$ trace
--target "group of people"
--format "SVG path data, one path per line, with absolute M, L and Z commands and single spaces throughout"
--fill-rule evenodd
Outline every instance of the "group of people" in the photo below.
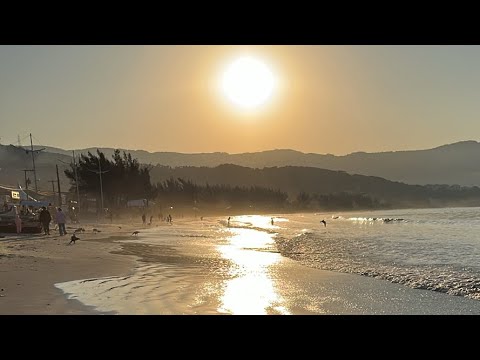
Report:
M 165 221 L 169 223 L 172 223 L 172 217 L 170 213 L 169 215 L 165 217 Z M 142 222 L 144 226 L 147 225 L 146 220 L 146 215 L 144 212 L 142 215 Z M 150 221 L 148 224 L 148 225 L 152 225 L 154 216 L 152 214 L 150 217 Z M 163 215 L 160 213 L 159 213 L 158 217 L 160 221 L 161 220 Z
M 52 217 L 48 209 L 44 206 L 41 211 L 39 217 L 45 235 L 50 235 L 50 230 L 49 225 L 52 219 Z M 58 207 L 55 216 L 55 220 L 58 225 L 59 232 L 60 236 L 67 234 L 65 226 L 66 222 L 66 216 L 60 207 Z
M 45 235 L 50 235 L 50 222 L 52 221 L 52 217 L 50 212 L 44 205 L 40 211 L 39 216 L 39 220 L 42 226 Z M 59 232 L 61 236 L 67 234 L 65 226 L 66 222 L 66 216 L 60 207 L 58 207 L 55 216 L 55 221 L 58 225 Z M 26 212 L 20 211 L 15 214 L 15 218 L 16 232 L 21 234 L 22 230 L 22 220 L 20 215 L 25 215 Z

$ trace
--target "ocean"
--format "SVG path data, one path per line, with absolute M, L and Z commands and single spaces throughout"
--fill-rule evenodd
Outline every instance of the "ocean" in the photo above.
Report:
M 138 266 L 127 276 L 92 279 L 80 279 L 55 285 L 69 297 L 94 307 L 99 312 L 125 314 L 388 314 L 480 314 L 480 208 L 443 208 L 439 209 L 413 209 L 305 214 L 285 214 L 232 216 L 229 223 L 226 218 L 209 218 L 174 221 L 172 225 L 165 224 L 143 231 L 139 236 L 121 240 L 126 254 L 138 256 Z
M 303 264 L 321 269 L 362 275 L 386 280 L 417 289 L 425 289 L 480 300 L 480 208 L 444 208 L 440 209 L 420 209 L 377 211 L 365 211 L 340 214 L 296 215 L 288 216 L 288 226 L 280 226 L 279 233 L 276 239 L 278 247 L 283 255 L 299 261 Z M 323 219 L 327 220 L 327 227 L 318 222 Z

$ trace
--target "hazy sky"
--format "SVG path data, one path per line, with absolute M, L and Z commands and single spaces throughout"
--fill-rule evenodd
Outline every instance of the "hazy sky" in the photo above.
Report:
M 233 153 L 289 148 L 305 152 L 344 154 L 356 151 L 370 152 L 429 148 L 462 140 L 477 140 L 480 133 L 480 46 L 200 46 L 0 46 L 0 144 L 16 143 L 19 134 L 23 145 L 28 143 L 28 134 L 32 133 L 35 143 L 69 149 L 91 147 L 107 147 L 195 153 L 219 151 Z M 227 65 L 239 58 L 247 55 L 265 63 L 273 74 L 277 84 L 270 99 L 260 107 L 249 111 L 237 107 L 226 98 L 219 85 Z

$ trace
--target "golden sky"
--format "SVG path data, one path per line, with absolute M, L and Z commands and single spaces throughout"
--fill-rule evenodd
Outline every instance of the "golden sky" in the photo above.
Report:
M 480 111 L 480 50 L 478 46 L 194 46 L 0 46 L 0 144 L 16 143 L 19 134 L 22 141 L 32 132 L 36 143 L 68 149 L 92 147 L 107 147 L 195 153 L 216 151 L 234 153 L 288 148 L 305 152 L 344 154 L 357 151 L 369 152 L 428 148 L 463 140 L 475 140 L 480 128 L 477 115 Z M 260 107 L 248 111 L 240 108 L 227 99 L 219 84 L 228 65 L 245 55 L 263 62 L 274 76 L 276 83 L 271 97 Z

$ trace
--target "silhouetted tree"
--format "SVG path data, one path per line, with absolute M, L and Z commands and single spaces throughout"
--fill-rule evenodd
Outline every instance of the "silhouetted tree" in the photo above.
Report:
M 90 152 L 86 155 L 81 155 L 76 165 L 77 169 L 78 183 L 80 191 L 100 198 L 100 181 L 99 172 L 101 167 L 102 175 L 102 183 L 105 205 L 108 207 L 125 205 L 128 200 L 140 198 L 145 198 L 150 199 L 154 197 L 155 193 L 150 183 L 150 169 L 146 166 L 141 166 L 136 159 L 132 159 L 131 155 L 124 152 L 122 157 L 117 149 L 112 156 L 112 161 L 106 159 L 104 154 L 97 149 L 97 157 Z M 70 163 L 70 169 L 65 170 L 65 175 L 71 180 L 72 186 L 75 182 L 75 173 L 73 163 Z

